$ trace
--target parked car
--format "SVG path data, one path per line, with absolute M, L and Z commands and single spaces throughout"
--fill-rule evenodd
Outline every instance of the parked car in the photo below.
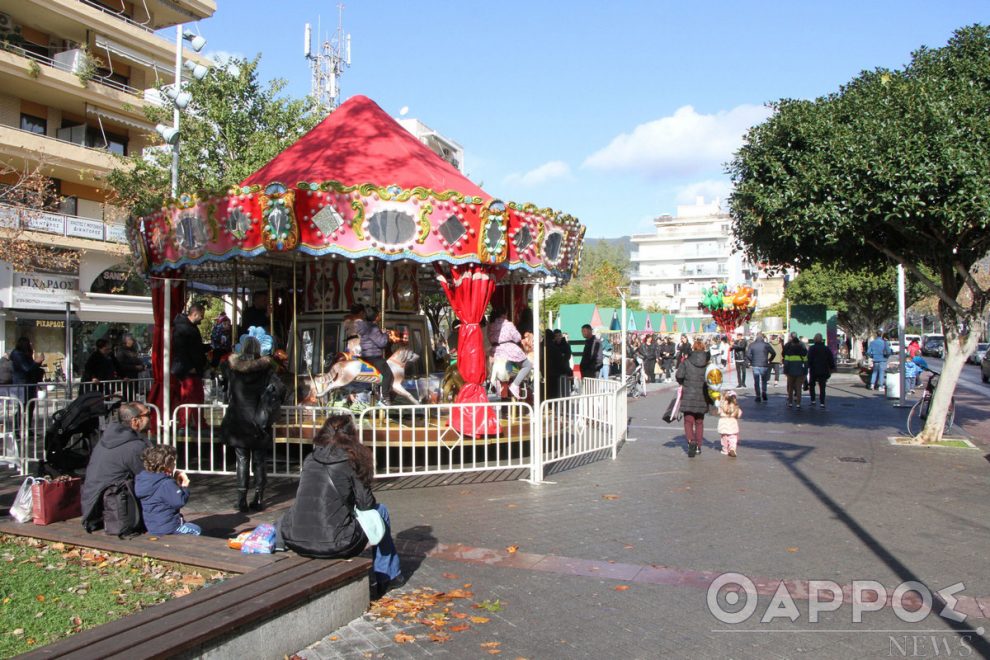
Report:
M 896 355 L 900 353 L 900 343 L 897 339 L 889 341 L 890 345 L 892 354 Z
M 985 383 L 990 383 L 990 353 L 984 355 L 981 364 L 981 371 L 982 381 Z
M 987 352 L 990 343 L 984 342 L 979 342 L 975 351 L 967 358 L 967 362 L 977 365 L 981 364 Z
M 927 335 L 922 344 L 922 356 L 941 358 L 944 356 L 944 349 L 945 347 L 943 335 Z

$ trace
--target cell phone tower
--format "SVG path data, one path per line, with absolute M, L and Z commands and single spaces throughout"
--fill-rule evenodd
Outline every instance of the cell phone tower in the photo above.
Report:
M 343 4 L 338 4 L 338 25 L 335 39 L 326 38 L 315 51 L 312 47 L 312 32 L 310 23 L 305 24 L 304 47 L 305 58 L 309 60 L 312 72 L 311 79 L 311 94 L 318 104 L 323 113 L 328 114 L 340 104 L 340 79 L 345 69 L 351 65 L 351 34 L 344 34 L 342 24 Z M 317 38 L 322 39 L 320 32 L 320 24 L 318 21 Z

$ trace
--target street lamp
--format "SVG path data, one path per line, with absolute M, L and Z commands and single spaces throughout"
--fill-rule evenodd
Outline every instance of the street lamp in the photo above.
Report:
M 167 136 L 160 125 L 158 131 L 165 141 L 173 147 L 171 173 L 171 195 L 173 199 L 178 197 L 179 136 L 180 110 L 186 108 L 192 97 L 186 92 L 181 92 L 181 73 L 183 68 L 182 53 L 183 40 L 188 41 L 193 51 L 200 52 L 207 43 L 205 38 L 177 25 L 176 33 L 175 82 L 173 88 L 165 90 L 165 95 L 173 101 L 173 127 Z M 207 67 L 194 63 L 191 67 L 187 66 L 195 79 L 202 80 L 208 72 Z

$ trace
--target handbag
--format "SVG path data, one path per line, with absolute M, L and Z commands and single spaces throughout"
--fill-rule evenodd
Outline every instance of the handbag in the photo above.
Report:
M 666 423 L 671 423 L 680 417 L 680 413 L 679 409 L 682 395 L 682 387 L 679 386 L 676 391 L 674 397 L 668 405 L 666 412 L 663 414 L 662 418 Z
M 32 501 L 32 487 L 35 482 L 40 480 L 33 477 L 27 477 L 22 484 L 14 498 L 14 502 L 9 511 L 11 517 L 20 523 L 25 523 L 31 520 L 33 516 Z
M 378 545 L 384 537 L 386 530 L 384 520 L 377 509 L 361 510 L 355 506 L 353 510 L 354 516 L 364 532 L 368 540 L 371 545 Z
M 61 477 L 51 481 L 43 480 L 37 480 L 31 485 L 33 522 L 38 525 L 46 525 L 81 516 L 81 489 L 82 479 L 74 477 Z

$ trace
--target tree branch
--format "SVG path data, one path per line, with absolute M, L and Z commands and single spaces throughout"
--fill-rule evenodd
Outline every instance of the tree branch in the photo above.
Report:
M 870 245 L 907 269 L 928 289 L 961 317 L 965 317 L 967 314 L 961 305 L 944 291 L 941 287 L 925 275 L 915 266 L 905 261 L 887 247 L 871 239 L 866 239 L 866 243 Z
M 974 300 L 979 296 L 985 295 L 985 292 L 976 280 L 971 271 L 964 266 L 958 259 L 953 259 L 952 264 L 957 273 L 959 273 L 968 287 L 969 287 Z

